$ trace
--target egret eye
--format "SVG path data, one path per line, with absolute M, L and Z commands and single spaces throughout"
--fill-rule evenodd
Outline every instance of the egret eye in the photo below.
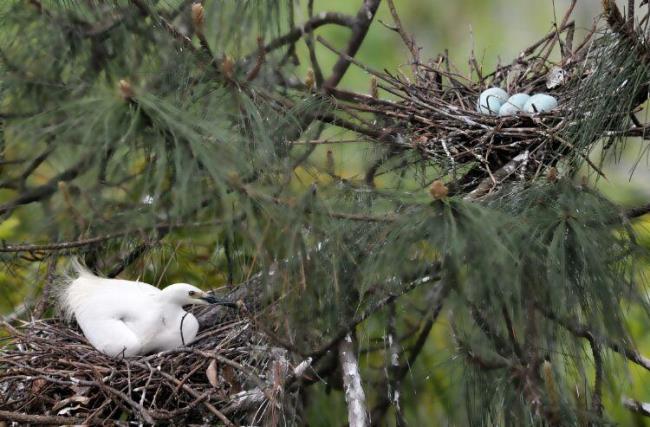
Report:
M 196 294 L 196 292 L 194 291 L 189 291 L 188 293 L 190 297 L 194 297 Z

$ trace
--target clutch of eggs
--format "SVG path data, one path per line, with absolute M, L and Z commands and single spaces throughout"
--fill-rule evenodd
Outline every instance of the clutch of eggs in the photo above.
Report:
M 530 96 L 524 93 L 519 93 L 509 96 L 502 88 L 493 87 L 487 89 L 481 93 L 477 102 L 477 111 L 483 114 L 505 117 L 515 115 L 521 112 L 532 114 L 548 112 L 554 109 L 558 106 L 558 102 L 556 98 L 548 94 L 540 93 Z

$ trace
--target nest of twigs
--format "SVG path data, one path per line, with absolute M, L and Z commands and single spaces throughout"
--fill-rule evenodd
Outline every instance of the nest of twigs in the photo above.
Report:
M 254 326 L 248 319 L 231 319 L 203 330 L 190 346 L 147 356 L 117 359 L 103 355 L 90 346 L 79 330 L 54 320 L 32 321 L 10 331 L 12 336 L 0 352 L 0 418 L 29 424 L 139 425 L 146 424 L 185 425 L 281 425 L 290 415 L 290 398 L 283 392 L 285 384 L 297 374 L 288 361 L 286 351 L 269 345 L 264 335 L 256 331 Z
M 567 158 L 582 160 L 599 175 L 603 172 L 587 158 L 591 145 L 578 146 L 570 141 L 576 132 L 588 133 L 592 143 L 602 136 L 606 127 L 619 128 L 622 119 L 634 106 L 622 108 L 607 117 L 599 116 L 598 110 L 604 99 L 615 98 L 618 78 L 624 67 L 617 63 L 616 53 L 634 60 L 635 47 L 639 44 L 635 34 L 612 34 L 595 26 L 582 41 L 573 43 L 575 25 L 571 18 L 571 8 L 553 31 L 522 51 L 512 63 L 498 66 L 488 75 L 473 56 L 469 59 L 470 70 L 464 75 L 454 67 L 446 53 L 428 61 L 422 59 L 415 41 L 402 26 L 394 10 L 395 31 L 400 34 L 411 54 L 409 63 L 410 73 L 378 71 L 354 59 L 349 60 L 372 76 L 370 95 L 332 89 L 339 110 L 356 121 L 358 130 L 384 142 L 393 148 L 391 155 L 417 152 L 421 162 L 448 166 L 442 173 L 454 193 L 471 193 L 479 198 L 498 184 L 510 178 L 532 180 Z M 498 117 L 476 111 L 479 94 L 488 87 L 500 87 L 512 95 L 518 93 L 547 93 L 558 99 L 559 107 L 550 112 Z M 605 128 L 580 129 L 582 121 L 599 121 L 606 124 Z M 375 121 L 366 120 L 360 113 L 371 113 Z M 318 39 L 329 49 L 344 55 L 325 41 Z M 636 58 L 638 65 L 645 61 Z M 621 20 L 620 15 L 611 19 Z

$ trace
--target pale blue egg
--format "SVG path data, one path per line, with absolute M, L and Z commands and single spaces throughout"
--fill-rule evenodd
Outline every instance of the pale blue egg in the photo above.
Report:
M 479 99 L 477 105 L 477 111 L 483 114 L 490 115 L 497 115 L 501 106 L 505 103 L 508 98 L 508 94 L 501 88 L 494 87 L 485 90 L 480 94 Z
M 519 94 L 512 95 L 501 107 L 499 111 L 499 116 L 511 116 L 523 111 L 525 105 L 527 101 L 531 98 L 528 94 L 522 93 L 517 93 Z
M 525 104 L 524 109 L 527 113 L 539 113 L 548 112 L 554 109 L 558 106 L 558 102 L 556 98 L 548 94 L 540 93 L 532 96 Z

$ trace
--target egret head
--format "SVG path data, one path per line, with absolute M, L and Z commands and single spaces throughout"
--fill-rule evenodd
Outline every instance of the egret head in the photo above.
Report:
M 210 293 L 202 290 L 192 285 L 184 283 L 175 283 L 163 289 L 163 295 L 166 300 L 172 303 L 177 304 L 182 306 L 187 305 L 204 305 L 220 302 Z

